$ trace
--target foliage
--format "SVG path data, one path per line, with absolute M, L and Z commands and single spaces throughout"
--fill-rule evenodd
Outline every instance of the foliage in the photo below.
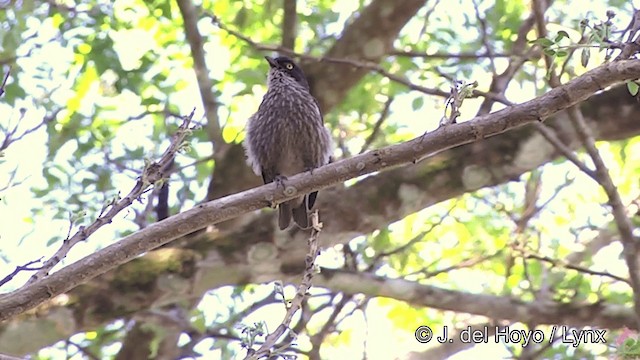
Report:
M 196 108 L 190 143 L 176 158 L 169 179 L 169 214 L 179 213 L 207 199 L 210 183 L 224 163 L 227 147 L 241 143 L 246 119 L 255 111 L 265 90 L 266 52 L 216 25 L 210 16 L 256 43 L 278 46 L 282 39 L 283 1 L 268 0 L 194 1 L 208 72 L 218 110 L 215 114 L 224 144 L 215 143 L 211 118 L 205 115 L 182 11 L 174 1 L 35 1 L 0 2 L 0 63 L 10 75 L 0 102 L 0 143 L 13 131 L 13 142 L 0 149 L 0 186 L 0 218 L 14 228 L 1 226 L 3 273 L 42 255 L 53 253 L 70 233 L 88 225 L 134 184 L 151 159 L 158 159 L 169 145 L 182 117 Z M 363 195 L 362 205 L 379 208 L 378 229 L 325 252 L 327 266 L 475 294 L 493 294 L 530 302 L 540 300 L 562 303 L 630 305 L 634 295 L 623 280 L 628 274 L 617 242 L 585 256 L 575 265 L 568 260 L 606 229 L 616 232 L 607 197 L 599 183 L 582 174 L 565 158 L 546 164 L 507 183 L 490 187 L 469 185 L 471 175 L 491 184 L 493 158 L 485 159 L 486 171 L 463 170 L 456 186 L 473 191 L 422 210 L 391 223 L 390 204 Z M 541 56 L 521 51 L 514 55 L 520 27 L 531 12 L 529 1 L 445 1 L 429 1 L 407 22 L 378 66 L 361 78 L 324 117 L 336 141 L 336 158 L 357 155 L 367 143 L 370 150 L 410 139 L 437 128 L 442 118 L 461 123 L 483 111 L 484 96 L 493 91 L 491 81 L 517 56 L 528 56 L 492 109 L 530 99 L 552 87 L 547 81 L 556 72 L 566 81 L 613 58 L 610 42 L 633 14 L 631 3 L 623 1 L 591 2 L 582 8 L 557 0 L 546 15 L 549 34 L 540 38 L 534 27 L 525 32 L 527 49 L 540 48 Z M 302 312 L 295 349 L 312 358 L 349 358 L 365 350 L 372 354 L 382 346 L 371 339 L 383 332 L 391 344 L 416 347 L 412 334 L 418 325 L 440 326 L 478 323 L 478 316 L 422 307 L 395 299 L 314 287 Z M 162 275 L 164 288 L 145 289 L 165 302 L 148 304 L 148 315 L 174 305 L 188 308 L 175 341 L 183 352 L 193 351 L 231 359 L 259 342 L 276 316 L 264 298 L 272 292 L 270 285 L 247 285 L 240 276 L 196 299 L 186 297 L 174 273 Z M 298 0 L 296 51 L 320 59 L 373 1 Z M 27 352 L 40 359 L 95 357 L 114 359 L 141 313 L 88 320 L 89 327 Z M 64 266 L 156 221 L 157 189 L 147 193 L 68 256 Z M 640 168 L 638 138 L 597 143 L 624 204 L 637 203 Z M 577 349 L 555 344 L 540 350 L 538 357 L 567 358 L 614 352 L 596 345 Z M 400 208 L 425 197 L 420 184 L 405 183 L 375 190 L 375 196 L 398 190 Z M 171 326 L 151 321 L 147 328 L 153 339 L 143 343 L 154 356 L 162 352 Z M 509 344 L 492 348 L 492 357 L 512 355 L 526 357 L 521 346 Z M 639 354 L 637 339 L 628 338 L 615 350 L 623 358 Z M 192 246 L 204 259 L 216 244 L 209 242 Z M 2 292 L 21 286 L 30 274 L 20 273 Z M 226 260 L 230 264 L 245 260 L 244 247 Z M 628 81 L 628 92 L 637 96 L 640 82 Z M 253 239 L 240 240 L 253 244 L 266 235 L 258 228 Z M 114 295 L 114 311 L 128 304 Z M 442 157 L 440 167 L 460 160 Z M 245 165 L 237 160 L 233 167 L 241 174 Z M 586 154 L 579 151 L 578 158 L 592 166 Z M 301 61 L 310 68 L 318 63 L 308 58 Z M 326 68 L 350 65 L 321 62 Z M 504 153 L 515 156 L 518 150 L 505 147 Z M 187 350 L 185 344 L 198 337 L 199 341 Z M 544 65 L 543 56 L 549 57 L 554 66 Z M 175 293 L 183 294 L 179 301 L 170 302 Z M 370 66 L 364 58 L 355 68 Z M 252 304 L 263 302 L 261 308 L 248 310 Z M 426 88 L 445 95 L 425 94 Z M 369 316 L 375 324 L 365 330 Z M 145 294 L 134 297 L 143 302 Z

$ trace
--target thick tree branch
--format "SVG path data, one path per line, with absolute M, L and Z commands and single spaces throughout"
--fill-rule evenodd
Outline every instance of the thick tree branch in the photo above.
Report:
M 186 294 L 171 294 L 172 298 L 193 299 L 211 289 L 226 285 L 238 285 L 276 280 L 298 281 L 307 248 L 305 238 L 295 239 L 269 256 L 270 260 L 246 265 L 254 248 L 279 242 L 290 234 L 277 231 L 272 212 L 240 217 L 238 226 L 202 234 L 184 244 L 171 244 L 198 250 L 167 248 L 155 250 L 39 306 L 35 311 L 12 319 L 0 333 L 0 348 L 12 354 L 28 354 L 78 332 L 89 330 L 154 306 L 167 295 L 160 284 L 168 277 L 188 279 L 197 291 Z M 414 166 L 385 171 L 362 180 L 349 187 L 337 186 L 320 194 L 318 206 L 323 217 L 323 247 L 346 243 L 355 236 L 372 232 L 417 211 L 477 189 L 507 182 L 562 155 L 544 141 L 533 126 L 526 126 L 505 134 L 445 151 Z M 581 105 L 598 141 L 615 141 L 640 135 L 640 106 L 622 85 L 592 97 Z M 566 262 L 578 265 L 616 239 L 616 235 L 604 227 L 598 237 L 586 243 L 586 249 L 569 255 Z M 578 149 L 581 144 L 564 111 L 544 123 L 556 131 L 559 138 L 572 149 Z M 198 271 L 188 271 L 202 252 L 208 253 L 207 258 L 220 259 L 213 263 L 209 260 L 195 266 Z M 178 276 L 164 264 L 177 264 L 185 270 Z M 26 333 L 33 333 L 37 329 L 38 335 L 22 342 L 14 340 Z M 413 189 L 410 197 L 402 196 L 406 189 Z M 70 298 L 73 306 L 57 300 Z M 353 211 L 353 204 L 358 204 L 358 211 Z M 139 262 L 150 262 L 154 264 L 144 265 Z M 167 252 L 174 253 L 168 259 Z M 241 268 L 232 267 L 246 264 Z
M 608 304 L 602 302 L 582 304 L 551 302 L 527 302 L 505 296 L 482 294 L 475 294 L 443 289 L 429 285 L 425 285 L 402 279 L 391 279 L 370 274 L 323 269 L 320 275 L 315 278 L 316 285 L 325 287 L 351 294 L 361 293 L 366 295 L 387 297 L 407 302 L 415 306 L 420 306 L 484 316 L 490 319 L 503 320 L 544 325 L 562 324 L 575 327 L 619 328 L 623 325 L 637 330 L 637 325 L 631 310 L 622 305 Z
M 449 333 L 448 338 L 454 341 L 442 344 L 430 349 L 420 352 L 411 352 L 406 355 L 405 360 L 437 359 L 447 359 L 457 353 L 471 348 L 478 344 L 471 342 L 462 342 L 460 339 L 460 330 L 456 330 L 455 333 Z M 485 330 L 490 337 L 494 335 L 496 330 L 496 325 L 489 323 L 485 323 L 483 324 L 478 324 L 468 325 L 472 330 L 472 332 L 479 330 L 484 332 Z M 440 336 L 440 334 L 435 333 L 434 336 Z M 467 330 L 466 326 L 463 330 Z
M 164 178 L 166 169 L 170 165 L 183 144 L 184 140 L 191 131 L 189 127 L 194 113 L 193 112 L 189 115 L 184 117 L 183 121 L 173 138 L 170 145 L 158 161 L 149 164 L 145 167 L 136 183 L 129 193 L 123 199 L 115 199 L 109 204 L 104 207 L 96 219 L 88 226 L 81 226 L 74 235 L 65 239 L 60 247 L 52 257 L 45 261 L 41 268 L 32 276 L 28 283 L 32 284 L 48 275 L 50 270 L 61 261 L 65 258 L 69 251 L 78 243 L 85 240 L 103 226 L 112 222 L 114 217 L 129 206 L 149 189 Z M 71 228 L 68 229 L 70 234 Z
M 282 26 L 282 47 L 293 50 L 295 50 L 296 29 L 297 21 L 297 0 L 283 0 L 283 6 L 284 14 Z
M 183 20 L 186 37 L 189 44 L 194 62 L 194 69 L 199 89 L 205 110 L 205 114 L 207 119 L 207 131 L 210 141 L 212 141 L 214 149 L 219 150 L 224 143 L 220 124 L 218 116 L 218 103 L 213 92 L 213 83 L 209 76 L 209 73 L 205 59 L 205 55 L 203 46 L 204 42 L 202 36 L 197 28 L 198 16 L 196 8 L 191 0 L 176 0 L 181 13 Z
M 188 279 L 196 290 L 193 294 L 172 294 L 171 298 L 192 299 L 209 290 L 223 286 L 289 279 L 292 283 L 299 279 L 307 248 L 305 238 L 296 238 L 268 256 L 269 269 L 264 269 L 265 260 L 257 267 L 255 261 L 241 269 L 228 266 L 246 264 L 253 249 L 279 242 L 290 234 L 277 231 L 272 212 L 240 217 L 238 226 L 202 234 L 184 244 L 171 244 L 198 250 L 166 248 L 153 251 L 41 305 L 34 311 L 12 319 L 4 329 L 0 329 L 0 348 L 14 355 L 31 353 L 80 331 L 87 331 L 153 306 L 167 296 L 161 285 L 167 277 Z M 417 211 L 477 189 L 507 182 L 562 155 L 544 141 L 533 126 L 526 126 L 505 134 L 445 151 L 416 165 L 383 172 L 366 178 L 349 187 L 337 186 L 320 194 L 318 206 L 323 217 L 323 247 L 346 243 L 355 236 L 370 233 Z M 598 141 L 615 141 L 640 135 L 640 108 L 625 86 L 621 85 L 592 97 L 581 106 Z M 567 263 L 578 265 L 618 238 L 606 225 L 596 238 L 587 242 L 584 250 L 567 256 Z M 544 123 L 556 131 L 560 139 L 572 149 L 578 149 L 582 145 L 563 111 Z M 210 260 L 196 266 L 197 272 L 184 271 L 178 276 L 164 264 L 180 263 L 183 270 L 193 269 L 194 262 L 202 252 L 208 253 L 207 258 L 220 259 L 212 265 Z M 40 333 L 24 341 L 16 341 L 23 333 Z M 59 300 L 66 298 L 71 299 L 72 306 Z M 407 189 L 412 189 L 410 197 L 403 196 Z M 353 211 L 353 204 L 358 204 L 358 211 Z M 153 262 L 146 266 L 139 262 Z M 167 252 L 173 253 L 167 261 Z
M 415 161 L 429 155 L 483 138 L 498 134 L 524 124 L 542 120 L 563 109 L 583 101 L 597 91 L 613 84 L 640 77 L 640 60 L 628 60 L 603 65 L 537 98 L 470 121 L 442 128 L 410 141 L 373 151 L 331 164 L 315 170 L 313 174 L 303 173 L 290 178 L 287 183 L 287 196 L 273 184 L 266 185 L 204 204 L 154 224 L 68 266 L 44 279 L 0 297 L 0 319 L 4 320 L 34 307 L 43 302 L 130 260 L 141 254 L 194 231 L 266 206 L 272 201 L 278 203 L 294 198 L 299 194 L 322 189 L 355 177 Z

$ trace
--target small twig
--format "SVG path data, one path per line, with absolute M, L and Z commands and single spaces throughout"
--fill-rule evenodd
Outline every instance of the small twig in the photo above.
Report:
M 627 27 L 624 31 L 622 37 L 624 37 L 624 34 L 628 34 L 627 39 L 623 44 L 621 52 L 615 60 L 628 59 L 633 55 L 640 51 L 640 36 L 637 36 L 640 31 L 640 9 L 634 11 L 634 13 L 630 22 Z
M 302 281 L 299 286 L 296 294 L 288 307 L 284 318 L 281 324 L 273 332 L 266 336 L 265 341 L 258 350 L 249 349 L 246 359 L 256 360 L 264 357 L 268 357 L 271 353 L 271 349 L 275 346 L 278 339 L 288 330 L 294 314 L 300 309 L 304 300 L 306 299 L 308 291 L 312 285 L 312 279 L 316 271 L 315 262 L 318 253 L 319 244 L 318 237 L 323 225 L 319 221 L 318 212 L 316 211 L 311 214 L 312 226 L 311 235 L 309 239 L 309 251 L 305 259 L 306 265 Z
M 499 250 L 491 254 L 482 256 L 478 256 L 467 258 L 456 264 L 440 269 L 429 271 L 425 268 L 421 269 L 417 271 L 406 274 L 405 277 L 420 274 L 424 275 L 427 278 L 431 278 L 444 273 L 448 273 L 454 270 L 460 270 L 460 269 L 472 267 L 476 265 L 498 256 L 502 254 L 502 250 Z
M 214 83 L 209 74 L 204 48 L 205 40 L 199 30 L 198 25 L 200 18 L 200 11 L 192 0 L 177 0 L 176 2 L 183 20 L 184 34 L 189 45 L 193 62 L 193 69 L 195 73 L 199 91 L 204 107 L 207 124 L 205 128 L 208 139 L 211 143 L 218 159 L 222 159 L 229 148 L 222 134 L 221 123 L 218 114 L 219 104 L 219 100 L 214 93 Z
M 454 80 L 451 86 L 450 94 L 445 103 L 445 113 L 440 121 L 440 126 L 451 124 L 455 124 L 457 122 L 457 118 L 461 115 L 460 109 L 465 99 L 470 98 L 478 85 L 477 80 L 471 83 L 467 83 L 464 81 Z M 449 111 L 449 115 L 447 115 L 447 111 Z
M 517 31 L 517 37 L 511 46 L 512 55 L 507 68 L 500 74 L 493 77 L 488 90 L 493 94 L 504 97 L 507 88 L 518 71 L 528 60 L 536 57 L 536 51 L 532 48 L 527 49 L 528 43 L 527 36 L 534 25 L 535 21 L 535 17 L 532 13 L 522 24 Z M 476 115 L 481 115 L 488 114 L 491 110 L 495 101 L 490 98 L 486 98 L 481 105 Z
M 405 51 L 397 49 L 389 52 L 390 55 L 405 57 L 412 57 L 416 58 L 420 57 L 430 59 L 450 59 L 473 60 L 483 58 L 501 58 L 513 56 L 511 54 L 503 53 L 498 53 L 492 54 L 486 53 L 457 53 L 459 54 L 451 53 L 438 53 L 428 54 L 422 51 Z
M 378 119 L 375 124 L 371 133 L 367 138 L 362 148 L 358 154 L 361 154 L 368 150 L 368 149 L 377 136 L 382 125 L 384 121 L 388 118 L 390 107 L 395 97 L 390 96 L 385 103 L 382 111 Z
M 338 303 L 332 306 L 332 311 L 328 318 L 324 323 L 321 329 L 314 334 L 315 335 L 310 336 L 310 341 L 313 346 L 311 352 L 315 357 L 315 358 L 320 359 L 320 354 L 319 352 L 322 344 L 327 336 L 331 332 L 337 327 L 335 322 L 339 314 L 348 303 L 352 301 L 353 295 L 342 294 L 342 298 L 338 302 Z M 332 298 L 329 302 L 329 305 L 333 300 Z M 318 314 L 319 310 L 314 312 Z
M 493 54 L 493 50 L 489 38 L 488 27 L 486 22 L 486 18 L 482 16 L 478 6 L 477 0 L 473 0 L 474 7 L 476 18 L 480 24 L 481 34 L 481 41 L 485 48 L 486 48 L 486 52 L 489 56 L 488 57 L 490 61 L 491 70 L 494 77 L 498 76 L 495 64 L 495 57 Z
M 532 12 L 535 18 L 536 28 L 539 38 L 546 38 L 547 36 L 546 21 L 544 17 L 544 12 L 548 9 L 549 5 L 546 0 L 534 0 L 532 3 Z M 543 52 L 543 57 L 549 78 L 548 81 L 551 87 L 557 87 L 561 84 L 555 65 L 553 57 Z
M 13 279 L 19 272 L 24 271 L 36 271 L 41 269 L 41 267 L 29 267 L 29 266 L 42 261 L 43 257 L 38 258 L 40 259 L 30 261 L 26 264 L 17 266 L 13 272 L 6 276 L 1 280 L 0 281 L 0 287 L 1 287 L 5 284 Z
M 0 86 L 0 96 L 2 96 L 3 95 L 5 91 L 5 87 L 9 77 L 11 69 L 11 67 L 9 67 L 9 68 L 6 72 L 2 83 Z
M 588 176 L 597 181 L 597 179 L 594 171 L 590 169 L 581 161 L 577 157 L 574 152 L 570 149 L 559 139 L 551 128 L 543 123 L 539 122 L 535 124 L 536 128 L 544 138 L 554 146 L 564 157 L 575 165 Z
M 7 355 L 0 353 L 0 360 L 25 360 L 28 358 L 21 358 L 8 355 Z
M 524 259 L 533 259 L 549 263 L 554 267 L 562 267 L 573 270 L 590 275 L 594 275 L 612 278 L 612 279 L 623 282 L 627 284 L 630 284 L 629 280 L 605 271 L 600 271 L 592 270 L 588 268 L 581 266 L 569 263 L 565 261 L 559 259 L 555 259 L 545 256 L 538 255 L 533 253 L 529 253 L 524 255 Z
M 4 140 L 0 144 L 0 151 L 4 150 L 10 146 L 13 143 L 20 140 L 26 136 L 36 131 L 53 120 L 61 110 L 62 108 L 55 110 L 49 115 L 43 118 L 39 123 L 28 129 L 24 131 L 19 135 L 15 135 L 18 131 L 20 124 L 26 113 L 25 111 L 22 111 L 19 119 L 15 126 L 11 130 L 7 130 L 4 135 L 5 136 Z
M 239 32 L 229 28 L 225 25 L 214 15 L 208 14 L 214 24 L 215 24 L 221 29 L 241 40 L 245 42 L 255 49 L 261 51 L 272 51 L 306 60 L 346 65 L 358 68 L 367 69 L 385 77 L 392 81 L 403 85 L 412 90 L 430 95 L 448 98 L 449 93 L 438 89 L 429 88 L 419 85 L 413 83 L 404 77 L 400 75 L 389 72 L 377 63 L 360 61 L 350 59 L 346 59 L 327 57 L 318 57 L 296 52 L 282 46 L 261 44 L 252 40 Z M 474 90 L 472 94 L 475 97 L 484 97 L 508 106 L 512 104 L 503 95 Z
M 444 220 L 448 218 L 450 214 L 456 205 L 454 204 L 440 217 L 438 221 L 433 223 L 429 224 L 429 228 L 420 233 L 413 238 L 402 245 L 390 250 L 380 252 L 371 260 L 371 264 L 366 271 L 369 272 L 373 271 L 373 270 L 380 259 L 396 254 L 401 253 L 411 248 L 415 244 L 424 240 L 424 237 L 440 225 L 441 225 Z
M 71 345 L 76 348 L 77 348 L 79 352 L 83 354 L 87 357 L 92 360 L 98 360 L 101 358 L 97 356 L 90 350 L 90 349 L 86 347 L 76 343 L 69 340 L 67 340 L 67 344 Z M 0 358 L 0 360 L 2 360 L 2 358 Z
M 573 124 L 576 131 L 584 146 L 587 153 L 591 158 L 595 166 L 595 174 L 598 180 L 608 197 L 608 202 L 612 209 L 612 213 L 617 227 L 620 234 L 620 239 L 623 246 L 623 255 L 629 271 L 629 282 L 633 290 L 634 308 L 636 316 L 636 323 L 640 325 L 640 265 L 637 257 L 639 249 L 637 240 L 633 234 L 633 227 L 627 214 L 621 198 L 604 162 L 595 145 L 595 141 L 588 126 L 585 121 L 581 112 L 576 106 L 568 108 L 568 115 Z
M 116 215 L 129 206 L 137 199 L 146 192 L 151 189 L 154 184 L 164 178 L 167 165 L 172 161 L 176 154 L 180 149 L 184 140 L 190 132 L 190 124 L 195 111 L 195 107 L 190 115 L 183 117 L 183 121 L 173 138 L 171 143 L 158 162 L 152 162 L 146 165 L 141 175 L 132 190 L 123 198 L 110 204 L 109 210 L 102 214 L 92 223 L 86 227 L 82 226 L 79 229 L 73 236 L 67 238 L 53 256 L 47 260 L 39 271 L 30 278 L 28 285 L 47 276 L 50 270 L 63 259 L 64 259 L 73 246 L 80 242 L 85 240 L 96 231 L 103 226 L 111 222 Z

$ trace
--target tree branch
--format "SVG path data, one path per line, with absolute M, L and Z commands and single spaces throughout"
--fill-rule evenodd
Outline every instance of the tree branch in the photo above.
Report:
M 319 243 L 318 236 L 322 226 L 318 221 L 318 213 L 317 211 L 312 214 L 313 226 L 310 237 L 308 242 L 309 246 L 309 250 L 305 259 L 305 269 L 302 281 L 298 286 L 296 294 L 287 307 L 287 311 L 283 320 L 273 332 L 267 335 L 265 341 L 260 348 L 256 351 L 249 349 L 246 359 L 258 360 L 264 357 L 270 357 L 272 350 L 279 338 L 289 330 L 291 321 L 296 312 L 300 309 L 307 297 L 307 293 L 312 285 L 311 281 L 316 271 L 315 263 L 318 253 Z
M 189 127 L 195 110 L 189 115 L 184 117 L 183 121 L 173 139 L 171 143 L 158 162 L 154 162 L 145 166 L 143 172 L 133 188 L 124 198 L 117 200 L 114 199 L 110 204 L 105 206 L 95 221 L 86 227 L 80 226 L 79 230 L 72 236 L 66 238 L 61 246 L 52 257 L 45 261 L 42 267 L 31 278 L 28 283 L 31 284 L 47 276 L 50 270 L 61 261 L 65 258 L 69 251 L 78 243 L 85 240 L 96 231 L 103 226 L 110 223 L 116 215 L 129 206 L 152 186 L 157 182 L 162 180 L 167 166 L 171 164 L 176 154 L 182 145 L 184 140 L 190 131 Z M 109 210 L 105 212 L 108 207 Z
M 284 14 L 282 26 L 282 47 L 292 50 L 295 50 L 296 29 L 297 21 L 297 0 L 283 0 L 283 6 Z
M 324 56 L 328 58 L 361 60 L 378 64 L 388 52 L 393 49 L 393 44 L 401 30 L 427 2 L 426 0 L 407 0 L 391 2 L 387 0 L 373 0 L 368 6 L 360 11 L 358 17 L 344 29 L 340 37 L 333 45 Z M 328 68 L 322 64 L 316 63 L 311 63 L 304 66 L 305 71 L 313 92 L 320 103 L 322 111 L 326 113 L 341 101 L 349 90 L 367 74 L 368 70 L 345 67 L 334 67 Z
M 392 279 L 365 273 L 350 272 L 335 270 L 323 269 L 320 275 L 315 278 L 316 285 L 329 288 L 351 294 L 361 293 L 369 296 L 382 297 L 387 297 L 406 302 L 415 306 L 434 308 L 461 313 L 465 313 L 483 316 L 492 319 L 527 323 L 534 322 L 540 325 L 548 325 L 561 324 L 577 327 L 619 328 L 625 326 L 630 328 L 637 329 L 637 325 L 633 318 L 633 314 L 626 306 L 601 302 L 581 304 L 537 301 L 525 302 L 513 297 L 483 294 L 475 294 L 459 291 L 442 289 L 434 286 L 421 284 L 403 279 Z
M 204 41 L 197 28 L 198 16 L 194 5 L 191 0 L 178 0 L 177 3 L 181 13 L 183 20 L 185 32 L 191 51 L 194 62 L 194 69 L 199 89 L 205 110 L 205 114 L 207 119 L 207 133 L 214 149 L 219 150 L 224 143 L 222 132 L 218 116 L 218 103 L 213 92 L 213 83 L 209 76 L 209 71 L 207 67 L 203 45 Z
M 63 293 L 144 253 L 194 231 L 269 205 L 272 202 L 279 203 L 293 198 L 303 193 L 319 190 L 352 178 L 395 166 L 417 161 L 427 155 L 432 154 L 483 138 L 495 135 L 524 124 L 542 120 L 563 109 L 583 101 L 597 91 L 613 84 L 640 77 L 640 60 L 626 60 L 603 65 L 535 99 L 463 123 L 447 126 L 407 142 L 373 151 L 327 165 L 314 171 L 313 175 L 305 173 L 290 177 L 287 183 L 287 195 L 273 183 L 203 204 L 150 226 L 126 237 L 117 242 L 66 267 L 42 280 L 0 297 L 0 320 L 4 320 L 38 305 L 52 297 Z
M 0 96 L 2 96 L 3 95 L 5 91 L 5 87 L 9 77 L 11 68 L 9 67 L 5 74 L 2 82 L 0 85 Z
M 28 267 L 31 265 L 41 262 L 43 257 L 41 257 L 41 258 L 27 262 L 26 264 L 17 266 L 12 273 L 9 274 L 2 279 L 0 281 L 0 287 L 1 287 L 5 284 L 13 279 L 19 272 L 24 271 L 36 271 L 41 269 L 41 267 L 40 266 L 34 267 Z
M 396 49 L 389 52 L 390 55 L 398 56 L 403 57 L 422 58 L 429 59 L 453 59 L 470 60 L 474 60 L 482 58 L 488 58 L 492 57 L 497 58 L 503 58 L 513 56 L 510 54 L 504 53 L 500 53 L 490 54 L 486 52 L 484 53 L 438 53 L 428 54 L 422 51 L 402 50 Z
M 455 333 L 449 333 L 448 337 L 451 341 L 421 352 L 410 352 L 404 359 L 409 360 L 432 359 L 447 359 L 457 353 L 464 350 L 469 349 L 476 345 L 474 342 L 470 342 L 468 341 L 464 342 L 460 340 L 461 330 L 456 330 Z M 483 324 L 474 324 L 468 325 L 472 332 L 479 331 L 486 332 L 489 337 L 494 336 L 496 329 L 501 327 L 490 323 L 485 323 Z M 436 333 L 435 336 L 439 336 Z
M 629 276 L 630 284 L 633 290 L 634 308 L 636 314 L 635 319 L 640 329 L 640 265 L 638 261 L 638 241 L 633 234 L 633 227 L 627 214 L 621 198 L 614 183 L 610 176 L 607 168 L 595 145 L 595 141 L 586 123 L 580 110 L 576 107 L 572 107 L 568 109 L 569 116 L 577 131 L 587 152 L 591 158 L 595 166 L 595 176 L 607 195 L 614 219 L 620 235 L 620 239 L 623 246 L 623 255 L 629 271 Z

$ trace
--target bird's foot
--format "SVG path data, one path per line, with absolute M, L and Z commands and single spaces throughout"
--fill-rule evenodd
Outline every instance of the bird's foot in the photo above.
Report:
M 282 175 L 276 175 L 274 178 L 274 182 L 275 182 L 277 187 L 280 187 L 284 190 L 286 188 L 285 183 L 288 179 L 286 176 Z

